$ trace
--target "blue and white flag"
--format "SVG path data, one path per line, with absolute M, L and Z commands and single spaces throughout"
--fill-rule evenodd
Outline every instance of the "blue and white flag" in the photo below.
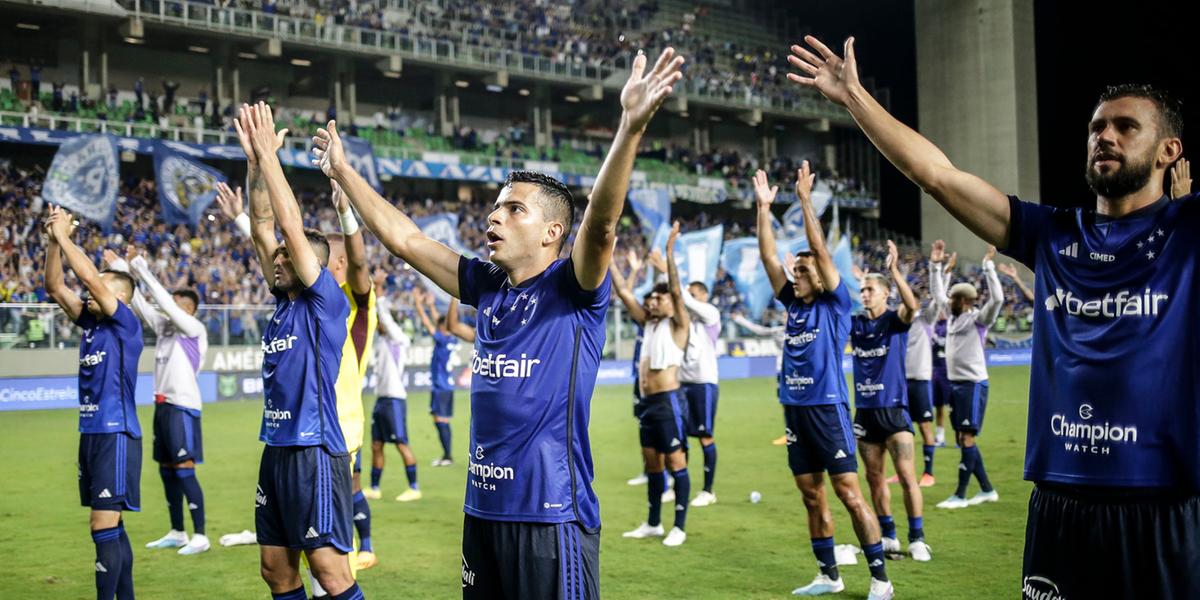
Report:
M 681 234 L 676 241 L 675 249 L 675 259 L 681 283 L 685 286 L 694 281 L 701 281 L 711 290 L 714 284 L 720 260 L 724 229 L 723 224 L 708 228 Z M 666 243 L 670 233 L 670 225 L 663 223 L 656 231 L 648 250 L 657 249 L 665 255 Z M 646 268 L 646 276 L 641 284 L 634 291 L 636 297 L 641 297 L 652 289 L 654 282 L 654 270 L 649 264 Z
M 343 138 L 343 147 L 346 158 L 350 165 L 378 192 L 382 193 L 382 185 L 379 175 L 379 171 L 371 143 L 361 138 L 347 136 Z
M 748 316 L 754 320 L 761 319 L 762 313 L 771 303 L 774 297 L 774 291 L 761 260 L 757 238 L 747 237 L 726 242 L 721 257 L 722 268 L 733 278 L 736 288 L 743 300 Z M 776 247 L 780 261 L 786 265 L 786 257 L 808 249 L 807 239 L 802 236 L 796 238 L 777 240 Z
M 458 232 L 459 215 L 454 213 L 443 213 L 413 219 L 414 223 L 419 227 L 426 236 L 443 244 L 458 253 L 470 258 L 476 255 L 462 245 Z M 443 307 L 449 303 L 450 295 L 422 274 L 421 279 L 427 290 L 433 293 L 436 302 L 439 307 Z
M 797 196 L 793 195 L 794 201 L 784 214 L 782 222 L 785 233 L 790 236 L 804 235 L 804 219 L 802 207 Z M 812 191 L 813 210 L 817 218 L 821 218 L 832 202 L 832 191 L 828 184 L 817 182 Z
M 656 189 L 645 188 L 628 191 L 628 200 L 638 220 L 647 239 L 651 239 L 662 225 L 670 225 L 671 211 L 671 200 L 669 192 L 664 189 Z
M 62 143 L 53 160 L 42 190 L 42 196 L 48 201 L 71 211 L 76 215 L 99 223 L 106 232 L 110 229 L 115 213 L 120 182 L 118 151 L 115 137 L 107 134 L 77 136 Z
M 856 312 L 864 308 L 860 297 L 861 285 L 853 272 L 853 259 L 849 237 L 840 235 L 831 252 L 833 260 L 842 279 L 848 288 L 852 302 L 852 311 Z
M 207 165 L 194 161 L 159 143 L 155 150 L 154 158 L 158 195 L 162 210 L 164 222 L 172 225 L 186 223 L 197 226 L 203 214 L 216 197 L 216 183 L 228 181 L 223 173 Z

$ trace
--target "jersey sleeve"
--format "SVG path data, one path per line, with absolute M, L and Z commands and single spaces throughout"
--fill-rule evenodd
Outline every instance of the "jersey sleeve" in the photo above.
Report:
M 786 307 L 790 307 L 796 300 L 794 292 L 794 286 L 789 283 L 785 283 L 776 295 L 776 299 Z
M 95 327 L 97 323 L 95 316 L 88 310 L 87 311 L 86 304 L 73 323 L 78 326 L 85 329 Z
M 123 302 L 118 302 L 118 306 L 116 310 L 110 318 L 115 322 L 117 330 L 124 336 L 140 338 L 142 334 L 140 321 L 130 308 Z
M 476 306 L 482 294 L 499 289 L 506 277 L 503 271 L 495 264 L 461 256 L 458 270 L 459 284 L 459 294 L 461 303 L 472 307 Z
M 1041 240 L 1055 210 L 1049 207 L 1022 201 L 1017 196 L 1009 196 L 1010 210 L 1009 236 L 1007 247 L 998 249 L 1003 253 L 1017 260 L 1031 269 L 1035 269 L 1037 243 Z
M 907 323 L 899 317 L 899 312 L 895 310 L 889 310 L 889 327 L 892 332 L 899 333 L 909 332 L 915 320 Z
M 336 282 L 329 271 L 323 268 L 315 282 L 301 292 L 301 296 L 307 300 L 313 308 L 313 314 L 323 321 L 338 321 L 345 322 L 349 315 L 349 302 L 344 291 Z
M 852 307 L 852 301 L 849 293 L 849 289 L 844 278 L 841 278 L 837 287 L 831 292 L 824 294 L 829 301 L 839 312 L 849 312 Z
M 587 311 L 606 310 L 611 298 L 611 275 L 606 272 L 604 278 L 598 287 L 593 290 L 586 290 L 579 283 L 575 275 L 573 264 L 573 259 L 569 258 L 552 264 L 553 274 L 558 283 L 558 288 L 580 308 Z

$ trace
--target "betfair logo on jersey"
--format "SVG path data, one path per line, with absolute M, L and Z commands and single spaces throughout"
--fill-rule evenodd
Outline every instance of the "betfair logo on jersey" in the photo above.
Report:
M 298 337 L 294 335 L 289 335 L 284 337 L 274 339 L 269 342 L 263 341 L 261 345 L 261 349 L 263 353 L 268 355 L 283 351 L 290 350 Z
M 886 356 L 889 349 L 887 345 L 882 345 L 875 348 L 869 348 L 853 347 L 852 350 L 853 355 L 857 358 L 878 358 Z
M 787 344 L 794 346 L 806 345 L 813 342 L 818 338 L 819 332 L 819 328 L 809 331 L 803 331 L 796 334 L 787 336 Z
M 1114 294 L 1110 292 L 1099 298 L 1085 299 L 1077 297 L 1071 292 L 1056 287 L 1055 293 L 1045 299 L 1044 304 L 1047 311 L 1053 311 L 1061 307 L 1070 315 L 1097 318 L 1144 317 L 1157 317 L 1169 299 L 1169 294 L 1154 292 L 1147 288 L 1140 294 L 1125 289 Z
M 469 481 L 473 487 L 486 491 L 496 491 L 496 484 L 488 482 L 490 480 L 511 481 L 515 479 L 515 470 L 511 467 L 499 466 L 489 461 L 486 465 L 483 462 L 485 455 L 482 445 L 477 445 L 472 457 L 468 463 L 468 472 L 473 476 Z
M 1138 435 L 1137 427 L 1111 423 L 1107 420 L 1103 422 L 1092 422 L 1096 415 L 1096 410 L 1091 404 L 1080 404 L 1077 420 L 1074 415 L 1054 414 L 1050 420 L 1051 432 L 1056 436 L 1064 439 L 1064 449 L 1069 452 L 1076 453 L 1106 455 L 1111 454 L 1113 444 L 1136 444 Z
M 84 356 L 79 359 L 79 365 L 87 367 L 96 366 L 102 363 L 107 353 L 104 351 L 98 351 Z
M 504 354 L 492 355 L 493 354 L 480 355 L 477 350 L 473 350 L 470 362 L 472 374 L 493 378 L 527 378 L 532 376 L 534 367 L 542 363 L 542 359 L 530 358 L 526 354 L 522 353 L 519 358 L 514 358 Z

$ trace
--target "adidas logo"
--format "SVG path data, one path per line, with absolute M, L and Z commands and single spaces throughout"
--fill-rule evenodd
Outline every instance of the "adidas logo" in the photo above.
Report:
M 95 571 L 99 573 L 107 573 L 108 571 L 101 562 L 97 561 L 95 564 Z
M 969 419 L 964 419 L 961 423 L 961 425 L 965 426 L 969 426 L 970 424 L 970 423 Z
M 1078 252 L 1078 242 L 1075 242 L 1065 247 L 1058 251 L 1058 254 L 1068 257 L 1077 258 Z
M 876 559 L 872 561 L 871 561 L 868 566 L 871 567 L 877 567 L 882 566 L 883 562 L 881 559 Z
M 677 512 L 686 510 L 686 504 L 676 504 L 675 509 Z
M 846 458 L 847 456 L 845 452 L 843 450 L 839 449 L 837 453 L 834 456 L 835 459 L 839 459 Z
M 681 444 L 680 440 L 677 438 L 672 438 L 670 445 L 674 446 L 675 445 Z
M 822 562 L 823 561 L 818 560 L 818 563 L 819 567 L 823 567 L 822 568 L 827 566 L 826 563 Z
M 705 425 L 700 425 L 698 429 L 701 431 L 703 431 L 706 429 Z
M 188 506 L 189 510 L 196 510 L 200 507 L 195 503 L 191 503 L 189 502 Z
M 180 449 L 177 454 L 178 457 L 181 457 L 186 456 L 187 452 L 185 448 L 180 448 Z
M 99 493 L 98 497 L 103 499 L 108 498 L 112 498 L 112 495 L 110 491 L 106 488 Z
M 967 470 L 966 465 L 960 462 L 958 466 L 959 470 L 964 471 L 966 471 Z
M 309 527 L 306 533 L 305 538 L 306 539 L 316 538 L 320 536 L 313 527 Z
M 358 512 L 358 513 L 354 515 L 353 520 L 358 521 L 367 520 L 368 516 L 361 512 Z
M 931 417 L 933 416 L 931 412 L 929 411 L 925 411 L 923 415 L 925 417 Z

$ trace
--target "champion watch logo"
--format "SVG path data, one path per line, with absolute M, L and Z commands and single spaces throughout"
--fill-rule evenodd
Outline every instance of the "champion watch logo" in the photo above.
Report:
M 1078 258 L 1078 242 L 1074 242 L 1058 250 L 1058 254 L 1061 255 L 1073 258 Z

